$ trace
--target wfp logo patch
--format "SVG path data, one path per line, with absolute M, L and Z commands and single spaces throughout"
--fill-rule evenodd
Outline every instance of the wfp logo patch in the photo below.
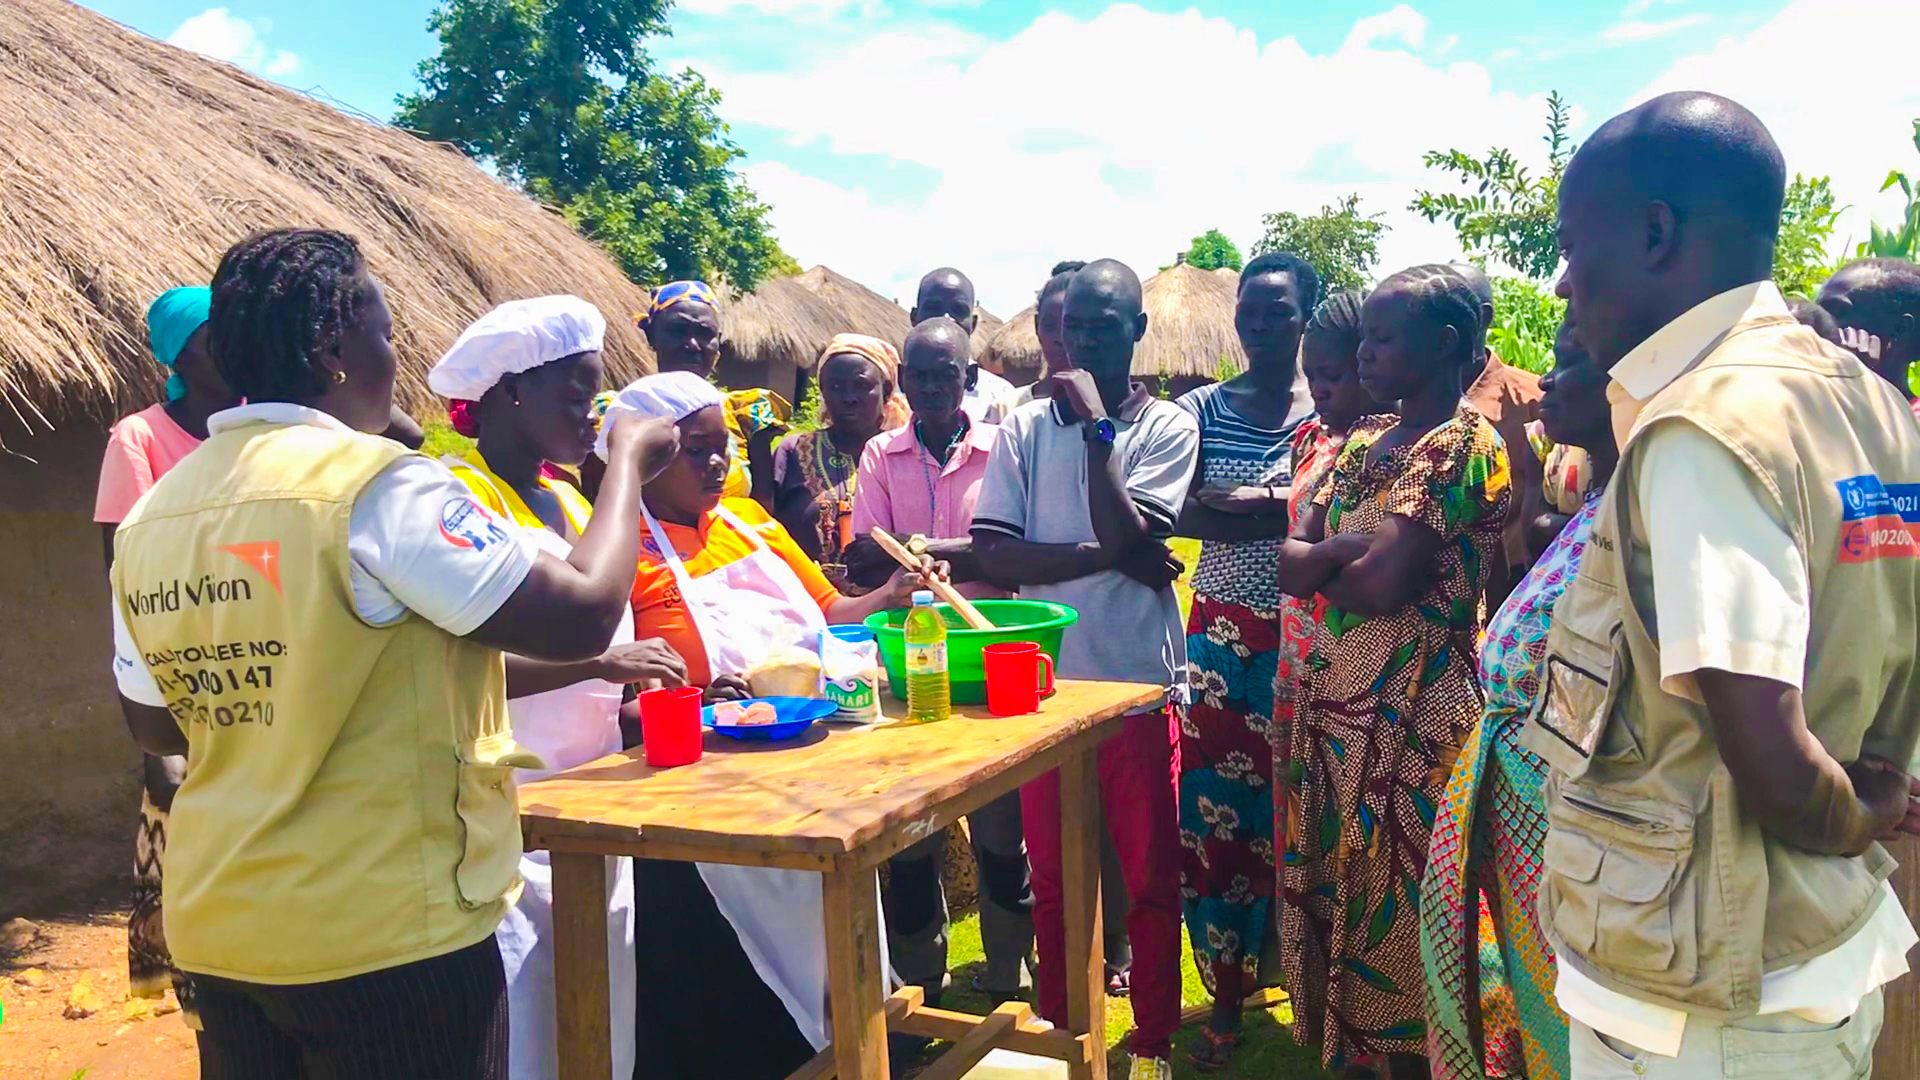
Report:
M 507 534 L 485 509 L 469 497 L 455 497 L 443 506 L 440 522 L 440 534 L 450 544 L 482 552 L 495 543 L 506 541 Z
M 1920 488 L 1920 484 L 1884 485 L 1876 475 L 1868 474 L 1835 482 L 1843 505 L 1837 560 L 1842 563 L 1859 563 L 1884 558 L 1920 558 Z

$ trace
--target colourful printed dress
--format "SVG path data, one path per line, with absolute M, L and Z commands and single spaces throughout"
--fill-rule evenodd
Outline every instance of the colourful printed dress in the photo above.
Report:
M 1455 415 L 1414 442 L 1367 463 L 1367 451 L 1399 421 L 1393 416 L 1369 417 L 1355 426 L 1315 504 L 1326 507 L 1326 534 L 1372 534 L 1393 514 L 1421 523 L 1442 537 L 1425 593 L 1416 602 L 1388 615 L 1369 619 L 1330 605 L 1315 628 L 1283 768 L 1288 833 L 1282 872 L 1281 946 L 1287 986 L 1295 1001 L 1294 1041 L 1319 1050 L 1324 1063 L 1334 1067 L 1390 1053 L 1424 1054 L 1426 1043 L 1425 998 L 1418 923 L 1421 887 L 1436 806 L 1461 747 L 1482 709 L 1471 657 L 1491 558 L 1500 552 L 1511 481 L 1504 443 L 1480 414 L 1464 404 Z
M 1274 933 L 1275 858 L 1272 771 L 1272 691 L 1280 648 L 1279 588 L 1274 567 L 1281 538 L 1266 540 L 1203 542 L 1193 581 L 1194 593 L 1187 629 L 1191 704 L 1181 712 L 1181 772 L 1178 791 L 1182 851 L 1181 890 L 1184 918 L 1202 982 L 1212 991 L 1225 979 L 1229 994 L 1278 983 L 1278 970 L 1259 971 L 1265 943 Z M 1185 394 L 1178 403 L 1196 416 L 1201 428 L 1200 480 L 1208 484 L 1288 484 L 1289 441 L 1300 420 L 1278 430 L 1254 424 L 1233 409 L 1216 383 Z
M 1274 718 L 1273 738 L 1276 756 L 1283 754 L 1290 738 L 1300 677 L 1309 651 L 1313 628 L 1318 622 L 1325 599 L 1317 597 L 1310 601 L 1283 594 L 1280 599 L 1280 650 L 1277 658 L 1273 692 Z M 1318 416 L 1308 418 L 1295 430 L 1290 449 L 1289 531 L 1296 529 L 1315 494 L 1329 478 L 1346 434 L 1330 430 Z M 1276 836 L 1284 836 L 1284 800 L 1275 800 Z
M 1429 1054 L 1437 1080 L 1479 1080 L 1486 1075 L 1542 1080 L 1563 1080 L 1570 1075 L 1567 1020 L 1554 1000 L 1554 956 L 1537 919 L 1537 898 L 1547 820 L 1541 791 L 1547 774 L 1543 761 L 1519 745 L 1520 731 L 1540 686 L 1553 608 L 1576 574 L 1599 502 L 1597 492 L 1590 495 L 1488 625 L 1480 660 L 1486 711 L 1468 741 L 1446 790 L 1434 827 L 1421 913 L 1421 945 L 1428 975 Z M 1475 1043 L 1485 1046 L 1485 1065 L 1475 1058 Z M 1472 1030 L 1477 1010 L 1481 1030 Z
M 826 428 L 787 437 L 775 450 L 773 514 L 794 538 L 803 552 L 818 563 L 829 581 L 845 595 L 857 595 L 866 591 L 848 581 L 843 551 L 851 540 L 851 520 L 859 454 L 845 455 L 834 446 Z

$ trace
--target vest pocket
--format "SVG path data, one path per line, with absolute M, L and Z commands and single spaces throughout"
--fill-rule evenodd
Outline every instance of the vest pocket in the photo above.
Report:
M 1595 754 L 1628 676 L 1627 655 L 1615 588 L 1581 575 L 1556 605 L 1540 694 L 1536 695 L 1533 719 L 1565 748 L 1549 757 L 1563 772 L 1578 777 Z M 1565 752 L 1568 748 L 1578 757 L 1573 758 Z
M 1678 807 L 1639 799 L 1603 801 L 1585 789 L 1562 790 L 1549 801 L 1550 830 L 1545 850 L 1550 915 L 1557 934 L 1588 961 L 1604 969 L 1660 976 L 1653 982 L 1689 985 L 1697 975 L 1695 884 L 1686 871 L 1693 850 L 1692 814 Z
M 506 896 L 516 883 L 519 859 L 523 846 L 518 817 L 517 792 L 513 774 L 516 767 L 538 767 L 538 756 L 519 751 L 510 734 L 500 733 L 457 744 L 458 765 L 456 810 L 464 834 L 462 855 L 455 872 L 457 894 L 461 906 L 469 911 L 481 908 Z

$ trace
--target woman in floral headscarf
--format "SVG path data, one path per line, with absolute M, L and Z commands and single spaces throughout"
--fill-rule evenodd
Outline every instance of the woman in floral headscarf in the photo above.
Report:
M 703 281 L 682 280 L 655 289 L 647 311 L 634 318 L 655 353 L 659 373 L 686 371 L 711 380 L 718 362 L 720 334 L 717 293 Z M 773 391 L 763 388 L 747 388 L 727 392 L 724 413 L 730 437 L 732 465 L 723 498 L 752 497 L 771 509 L 774 485 L 773 448 L 791 420 L 792 406 Z
M 864 447 L 876 434 L 905 425 L 911 413 L 898 388 L 899 352 L 889 343 L 865 335 L 842 334 L 829 341 L 816 367 L 826 427 L 784 439 L 774 454 L 772 512 L 810 558 L 820 564 L 829 581 L 849 596 L 865 591 L 847 580 L 843 551 L 853 540 L 851 527 L 856 470 Z

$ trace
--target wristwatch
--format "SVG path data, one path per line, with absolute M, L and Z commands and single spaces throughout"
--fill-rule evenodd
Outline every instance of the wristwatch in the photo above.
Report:
M 1101 443 L 1111 447 L 1114 443 L 1118 434 L 1112 419 L 1103 417 L 1098 419 L 1083 422 L 1082 427 L 1083 440 L 1088 443 Z

